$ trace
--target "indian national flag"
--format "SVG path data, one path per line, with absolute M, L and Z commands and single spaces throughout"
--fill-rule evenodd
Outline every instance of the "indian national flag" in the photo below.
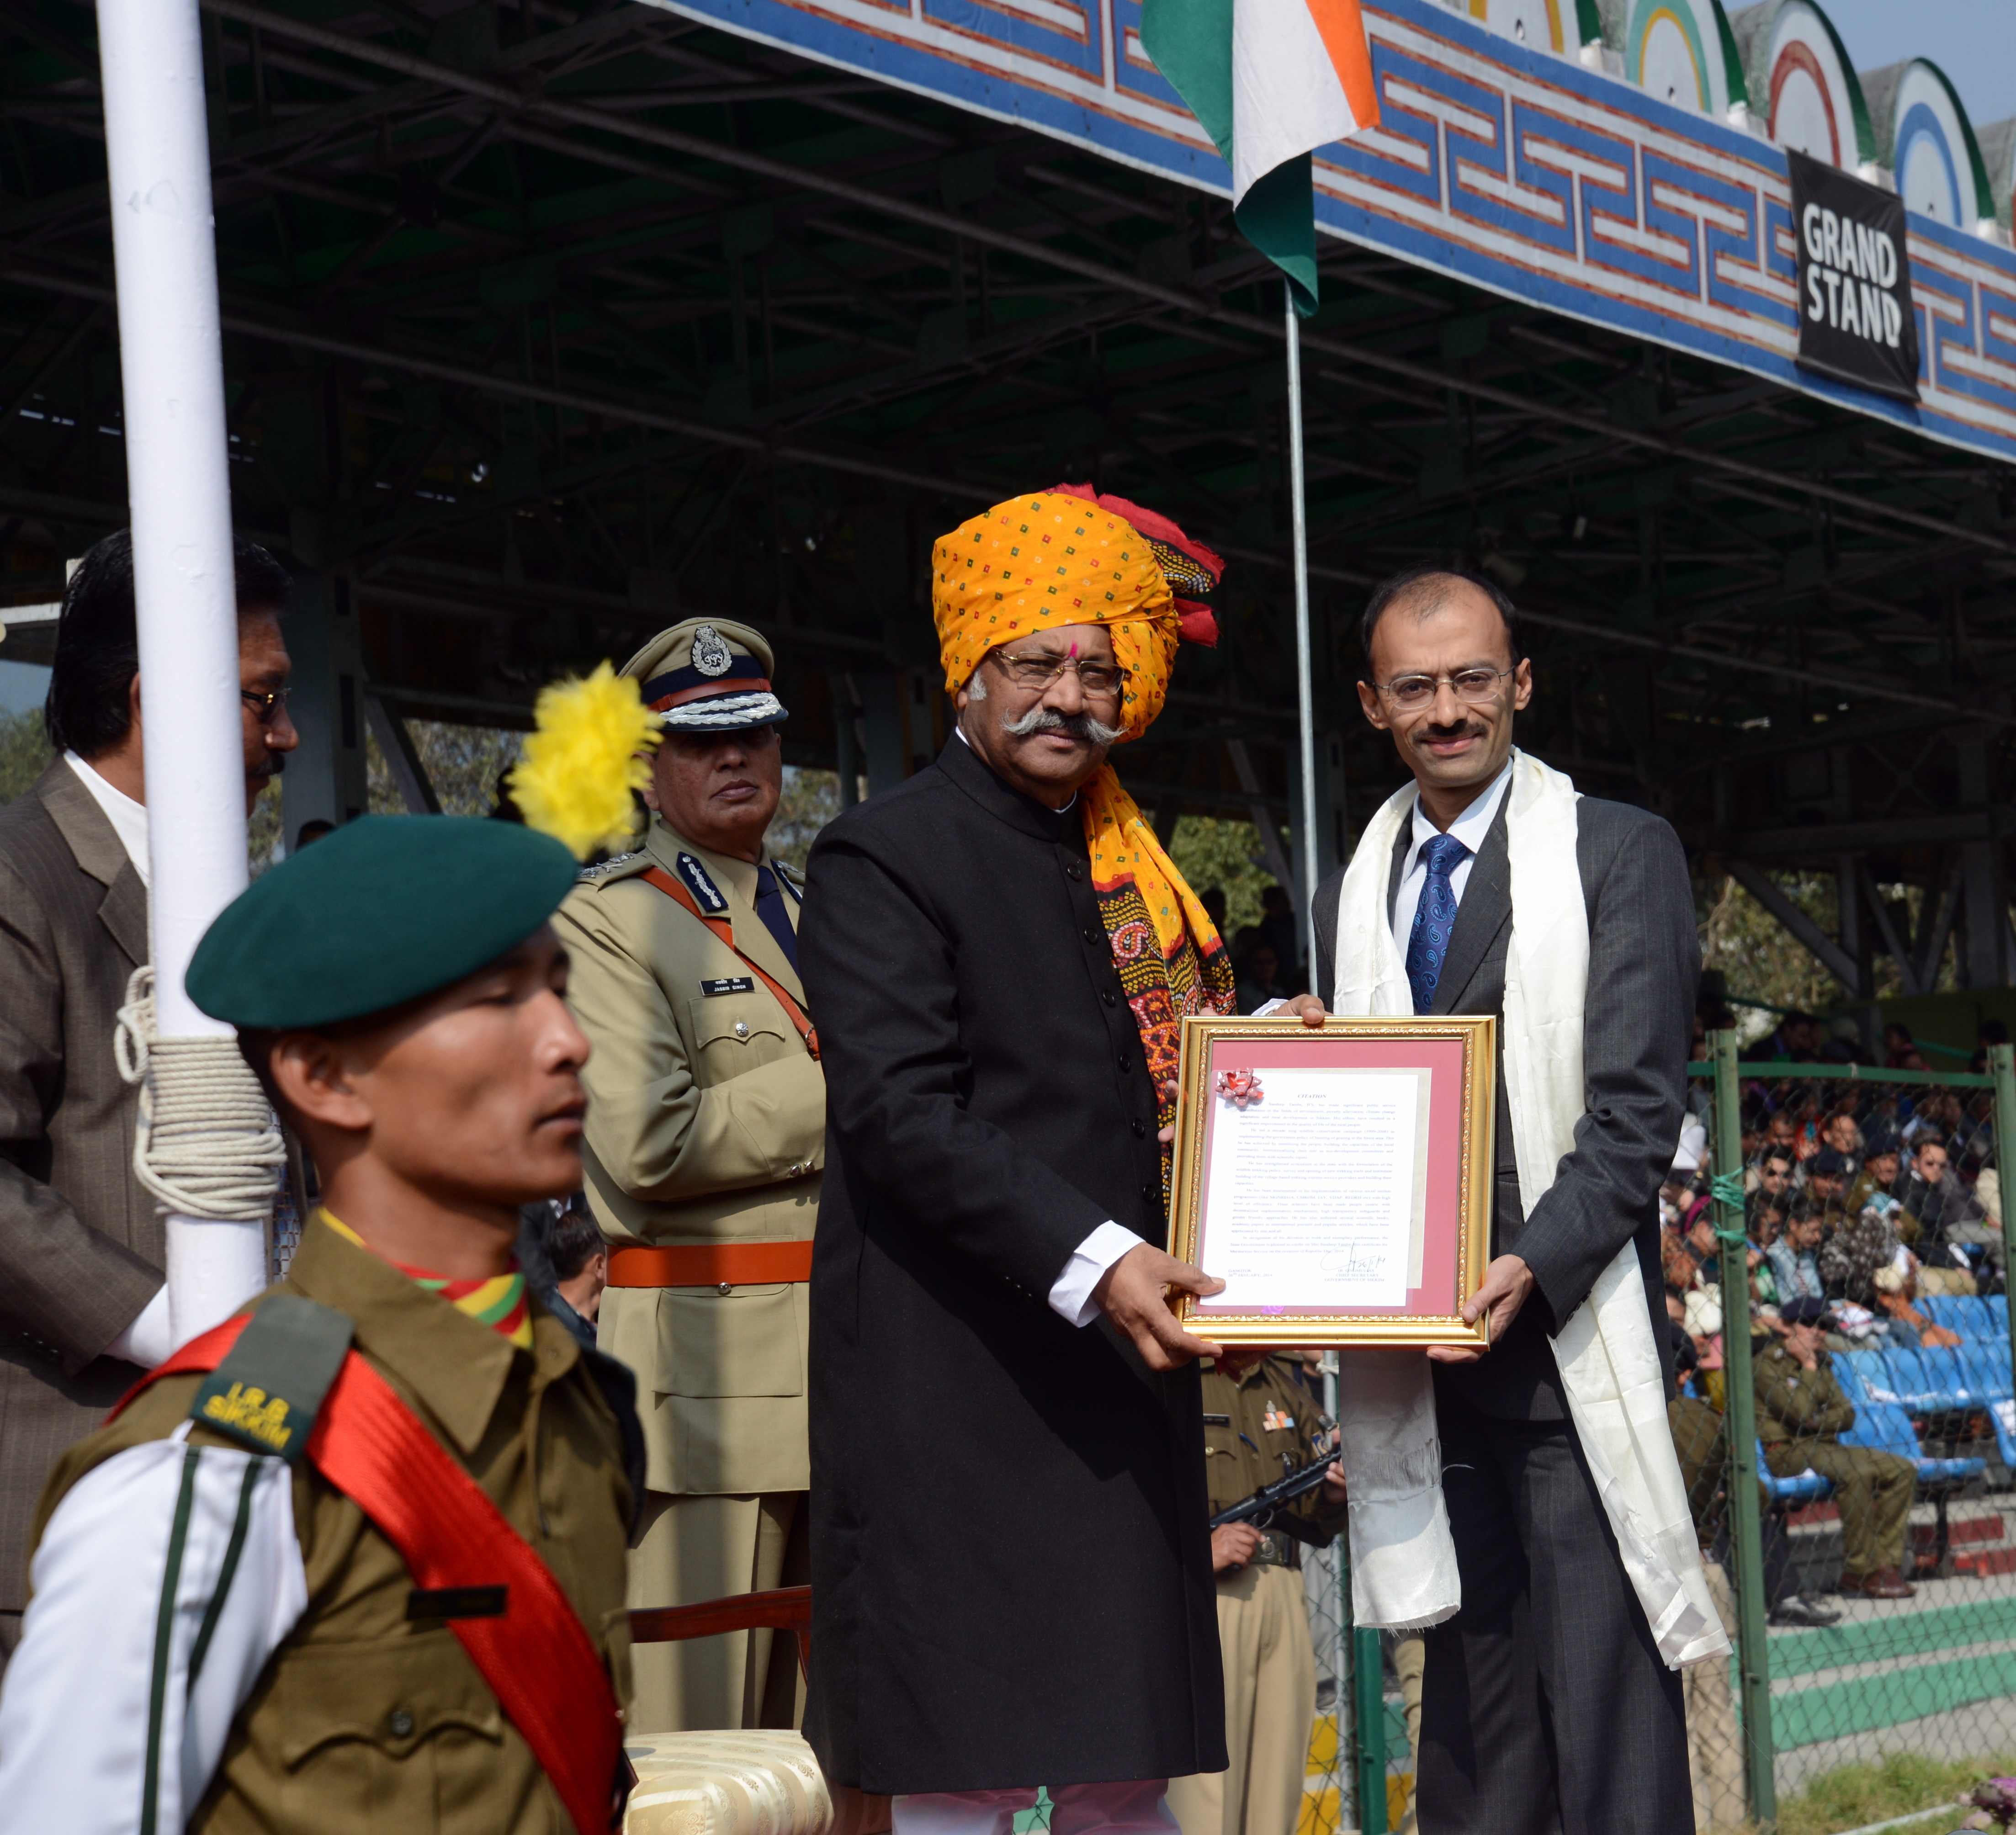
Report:
M 1235 218 L 1248 239 L 1283 271 L 1300 314 L 1316 310 L 1317 290 L 1310 156 L 1312 150 L 1377 124 L 1378 108 L 1359 0 L 1143 0 L 1143 42 L 1150 59 L 1179 92 L 1233 170 Z

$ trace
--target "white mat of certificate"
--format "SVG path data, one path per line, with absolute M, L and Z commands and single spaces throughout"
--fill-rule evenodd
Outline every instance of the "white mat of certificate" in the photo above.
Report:
M 1211 1308 L 1402 1308 L 1421 1282 L 1431 1070 L 1337 1067 L 1265 1068 L 1262 1099 L 1242 1110 L 1217 1096 L 1204 1194 L 1201 1266 L 1228 1283 L 1205 1304 Z

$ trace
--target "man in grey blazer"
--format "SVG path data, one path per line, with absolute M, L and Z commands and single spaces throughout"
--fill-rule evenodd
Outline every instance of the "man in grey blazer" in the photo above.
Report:
M 123 531 L 94 546 L 67 585 L 45 718 L 56 756 L 31 788 L 0 811 L 0 1667 L 14 1647 L 26 1599 L 31 1519 L 46 1472 L 59 1454 L 92 1429 L 127 1387 L 170 1349 L 163 1270 L 164 1236 L 154 1203 L 131 1173 L 137 1094 L 119 1078 L 113 1054 L 114 1021 L 132 971 L 149 959 L 146 810 L 130 539 Z M 277 621 L 290 588 L 286 574 L 264 549 L 240 542 L 236 562 L 248 808 L 299 741 L 285 707 L 288 660 Z
M 1689 1835 L 1694 1824 L 1679 1676 L 1664 1665 L 1578 1445 L 1550 1344 L 1625 1243 L 1636 1243 L 1655 1342 L 1670 1360 L 1660 1278 L 1657 1193 L 1679 1138 L 1699 955 L 1690 876 L 1679 840 L 1666 822 L 1639 808 L 1583 797 L 1577 806 L 1577 858 L 1591 934 L 1584 1045 L 1588 1110 L 1555 1183 L 1528 1212 L 1522 1202 L 1499 1049 L 1492 1259 L 1465 1317 L 1490 1311 L 1490 1351 L 1431 1348 L 1445 1490 L 1461 1580 L 1462 1610 L 1427 1633 L 1417 1801 L 1422 1835 Z M 1514 718 L 1534 692 L 1510 601 L 1488 581 L 1438 569 L 1417 569 L 1381 587 L 1363 617 L 1362 707 L 1416 777 L 1419 800 L 1395 844 L 1388 878 L 1391 919 L 1420 1013 L 1502 1015 L 1512 914 L 1506 804 Z M 1334 996 L 1341 872 L 1318 889 L 1315 909 L 1319 994 L 1289 1003 L 1313 1021 Z

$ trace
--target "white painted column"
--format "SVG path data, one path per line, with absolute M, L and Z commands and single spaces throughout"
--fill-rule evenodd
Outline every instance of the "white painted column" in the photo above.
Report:
M 232 1036 L 232 1028 L 198 1012 L 184 991 L 185 970 L 200 935 L 248 880 L 233 556 L 207 128 L 197 0 L 99 0 L 98 15 L 117 281 L 150 836 L 152 934 L 159 1036 Z M 176 1343 L 221 1320 L 268 1283 L 266 1225 L 171 1214 L 167 1221 L 169 1301 Z

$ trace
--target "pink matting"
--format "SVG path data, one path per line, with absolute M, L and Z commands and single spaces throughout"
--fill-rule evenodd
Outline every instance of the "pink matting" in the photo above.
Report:
M 1219 1071 L 1249 1070 L 1261 1072 L 1263 1088 L 1268 1067 L 1430 1068 L 1429 1141 L 1425 1200 L 1423 1283 L 1409 1292 L 1399 1315 L 1379 1307 L 1226 1308 L 1207 1301 L 1192 1301 L 1193 1315 L 1294 1313 L 1301 1316 L 1442 1316 L 1454 1312 L 1466 1296 L 1457 1292 L 1462 1076 L 1464 1046 L 1460 1040 L 1376 1041 L 1342 1038 L 1298 1040 L 1288 1048 L 1265 1038 L 1213 1040 L 1202 1084 L 1211 1111 L 1206 1124 L 1200 1186 L 1208 1175 L 1219 1114 L 1226 1105 L 1212 1092 Z

